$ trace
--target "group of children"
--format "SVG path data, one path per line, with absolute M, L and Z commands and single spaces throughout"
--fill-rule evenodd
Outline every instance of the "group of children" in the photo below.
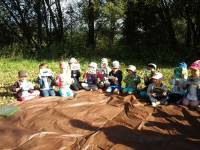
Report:
M 200 59 L 192 63 L 189 68 L 191 76 L 188 76 L 188 68 L 186 63 L 182 62 L 177 65 L 174 70 L 174 74 L 170 82 L 173 86 L 172 91 L 168 91 L 168 88 L 162 82 L 163 78 L 163 74 L 157 70 L 157 66 L 153 63 L 149 63 L 144 71 L 144 81 L 145 87 L 141 90 L 138 89 L 138 86 L 141 82 L 141 78 L 137 74 L 135 65 L 130 65 L 126 68 L 127 74 L 123 81 L 123 74 L 121 70 L 119 61 L 113 61 L 110 69 L 109 64 L 107 58 L 102 58 L 99 67 L 97 63 L 93 62 L 90 63 L 86 71 L 83 75 L 83 79 L 84 80 L 80 81 L 81 73 L 80 64 L 78 60 L 74 58 L 70 58 L 69 62 L 60 62 L 60 73 L 55 79 L 53 72 L 49 69 L 47 64 L 43 64 L 39 65 L 39 74 L 37 80 L 39 87 L 40 91 L 34 90 L 32 83 L 27 80 L 28 75 L 26 71 L 18 71 L 19 80 L 13 85 L 12 90 L 19 101 L 27 100 L 31 99 L 37 96 L 41 96 L 45 97 L 58 95 L 64 97 L 74 97 L 74 92 L 79 90 L 84 89 L 88 91 L 93 91 L 101 89 L 108 93 L 121 94 L 136 94 L 142 98 L 146 99 L 150 102 L 153 107 L 155 107 L 160 104 L 177 103 L 181 103 L 187 106 L 189 105 L 194 107 L 199 106 L 200 102 Z M 58 86 L 58 91 L 54 91 L 54 86 Z M 122 87 L 122 80 L 125 84 L 125 87 Z

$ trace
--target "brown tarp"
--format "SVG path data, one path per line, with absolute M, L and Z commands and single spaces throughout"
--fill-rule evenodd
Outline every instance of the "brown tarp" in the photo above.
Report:
M 65 98 L 57 97 L 40 98 L 40 99 L 28 101 L 20 105 L 20 111 L 10 118 L 0 118 L 0 149 L 4 150 L 12 149 L 25 150 L 70 150 L 68 149 L 77 150 L 81 149 L 86 150 L 106 150 L 110 149 L 115 150 L 127 150 L 131 149 L 138 150 L 190 150 L 200 150 L 200 116 L 198 112 L 194 110 L 190 110 L 184 107 L 180 107 L 171 105 L 167 106 L 162 106 L 157 108 L 153 108 L 145 104 L 137 101 L 134 96 L 128 96 L 124 97 L 118 96 L 107 96 L 104 94 L 96 92 L 83 92 L 78 94 L 73 100 L 66 100 Z

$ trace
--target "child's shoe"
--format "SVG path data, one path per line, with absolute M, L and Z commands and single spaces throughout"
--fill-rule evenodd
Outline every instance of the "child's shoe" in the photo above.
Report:
M 160 101 L 156 101 L 158 102 L 152 102 L 152 106 L 155 107 L 157 107 L 160 103 Z
M 118 89 L 116 89 L 112 92 L 115 94 L 119 95 L 120 93 Z
M 111 93 L 112 92 L 112 88 L 110 87 L 108 87 L 106 91 L 107 93 Z

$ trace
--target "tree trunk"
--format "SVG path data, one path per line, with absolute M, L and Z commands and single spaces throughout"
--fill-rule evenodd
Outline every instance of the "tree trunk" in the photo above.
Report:
M 93 0 L 89 0 L 88 11 L 88 30 L 89 28 L 88 34 L 88 38 L 87 45 L 85 45 L 89 48 L 95 49 L 95 38 L 94 23 L 95 20 L 94 15 L 94 2 Z
M 169 38 L 168 38 L 171 44 L 172 48 L 176 48 L 177 44 L 177 41 L 175 33 L 173 26 L 172 19 L 171 19 L 169 7 L 166 1 L 167 0 L 161 0 L 161 4 L 160 17 L 163 23 L 166 27 L 166 28 L 168 31 Z
M 133 47 L 134 47 L 135 41 L 134 39 L 135 35 L 136 25 L 134 17 L 135 13 L 134 15 L 134 5 L 135 5 L 133 1 L 129 0 L 127 1 L 126 16 L 124 24 L 124 34 L 125 40 L 128 46 Z
M 40 46 L 41 46 L 43 39 L 42 24 L 42 17 L 41 10 L 42 4 L 42 0 L 37 0 L 35 4 L 35 11 L 37 14 L 37 30 L 38 42 Z
M 64 43 L 64 37 L 63 22 L 63 17 L 61 8 L 60 4 L 60 0 L 56 0 L 55 3 L 56 3 L 56 7 L 58 14 L 58 24 L 59 30 L 58 28 L 59 32 L 59 33 L 58 37 L 59 36 L 58 38 Z

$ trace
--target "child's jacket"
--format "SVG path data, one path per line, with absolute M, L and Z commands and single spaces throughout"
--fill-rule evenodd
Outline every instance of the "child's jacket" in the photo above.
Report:
M 186 91 L 184 87 L 185 83 L 186 85 L 187 80 L 183 78 L 179 78 L 179 79 L 174 78 L 171 80 L 172 86 L 173 84 L 172 93 L 180 94 L 181 95 L 185 95 Z
M 188 78 L 187 83 L 187 91 L 186 98 L 188 98 L 190 100 L 200 100 L 200 78 Z
M 84 75 L 84 79 L 86 79 L 86 83 L 89 85 L 96 85 L 97 83 L 97 77 L 98 79 L 97 74 L 85 73 Z
M 147 85 L 151 84 L 151 79 L 155 72 L 156 71 L 152 71 L 145 69 L 144 72 L 144 80 L 145 86 L 149 86 Z
M 48 76 L 50 77 L 38 77 L 38 83 L 40 87 L 40 90 L 48 90 L 53 89 L 54 81 L 54 80 L 53 76 Z
M 151 97 L 153 97 L 159 99 L 166 97 L 166 96 L 163 95 L 163 93 L 167 92 L 167 87 L 163 84 L 162 83 L 160 87 L 155 87 L 157 86 L 153 83 L 149 85 L 147 91 L 147 95 Z M 152 96 L 153 92 L 155 95 L 156 96 Z
M 17 80 L 19 81 L 16 81 L 12 87 L 12 91 L 13 91 L 15 96 L 18 98 L 20 98 L 24 96 L 25 95 L 27 95 L 27 93 L 33 93 L 34 89 L 34 88 L 31 82 L 24 80 L 26 81 Z M 17 91 L 17 88 L 21 88 L 21 90 Z
M 116 85 L 121 87 L 122 78 L 124 77 L 122 76 L 122 71 L 121 70 L 117 70 L 116 72 L 111 71 L 109 74 L 109 76 L 111 76 L 109 77 L 110 78 L 109 81 L 111 86 L 114 86 Z M 117 81 L 112 80 L 112 77 L 116 77 L 118 80 Z M 111 78 L 110 77 L 111 77 Z
M 137 86 L 140 82 L 140 77 L 137 75 L 130 74 L 132 75 L 127 75 L 124 81 L 126 83 L 126 87 L 137 89 Z
M 66 74 L 63 73 L 59 75 L 58 76 L 56 79 L 56 84 L 57 84 L 59 88 L 69 88 L 72 82 L 72 78 L 70 77 L 69 79 Z
M 80 71 L 78 70 L 71 70 L 71 78 L 72 78 L 77 81 L 79 81 L 79 79 L 81 75 Z

